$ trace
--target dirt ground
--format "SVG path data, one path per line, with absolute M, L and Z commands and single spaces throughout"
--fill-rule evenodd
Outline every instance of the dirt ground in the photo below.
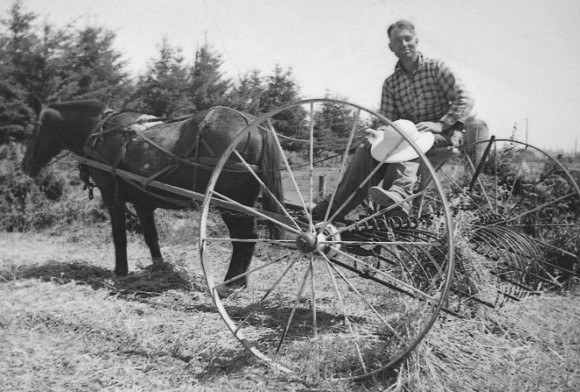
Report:
M 36 233 L 1 233 L 0 238 L 0 385 L 4 391 L 174 391 L 433 391 L 580 391 L 580 303 L 573 293 L 562 296 L 547 295 L 481 313 L 477 318 L 466 320 L 442 318 L 415 352 L 398 368 L 379 378 L 358 382 L 320 380 L 314 383 L 302 380 L 299 375 L 280 374 L 270 369 L 246 352 L 225 326 L 207 293 L 197 254 L 197 245 L 191 231 L 180 227 L 163 227 L 163 237 L 167 266 L 156 269 L 151 267 L 148 252 L 138 235 L 129 236 L 129 261 L 131 273 L 126 279 L 113 276 L 113 250 L 107 226 L 95 228 L 62 228 Z

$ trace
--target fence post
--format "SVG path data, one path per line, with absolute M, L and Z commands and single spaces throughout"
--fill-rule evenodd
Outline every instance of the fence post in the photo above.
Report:
M 324 199 L 326 194 L 326 190 L 325 175 L 319 175 L 318 180 L 318 194 L 319 200 L 323 200 Z
M 483 155 L 487 145 L 486 143 L 482 143 L 475 145 L 474 143 L 490 139 L 489 138 L 489 130 L 486 123 L 479 119 L 471 118 L 465 123 L 466 131 L 464 138 L 464 142 L 467 147 L 467 153 L 476 168 Z

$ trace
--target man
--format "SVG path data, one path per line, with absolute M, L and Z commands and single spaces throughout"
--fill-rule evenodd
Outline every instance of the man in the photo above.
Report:
M 417 49 L 418 41 L 414 25 L 407 20 L 399 20 L 388 27 L 389 48 L 399 60 L 392 75 L 387 78 L 383 85 L 380 113 L 392 121 L 403 119 L 412 121 L 420 132 L 432 132 L 435 137 L 434 150 L 453 146 L 460 142 L 460 135 L 465 121 L 473 108 L 473 100 L 457 76 L 441 61 L 424 57 Z M 338 187 L 330 214 L 340 218 L 358 205 L 368 192 L 376 203 L 383 206 L 396 204 L 398 212 L 408 216 L 411 206 L 407 199 L 412 193 L 416 182 L 420 163 L 418 158 L 406 162 L 385 164 L 371 181 L 361 185 L 361 178 L 366 178 L 378 163 L 370 155 L 370 142 L 367 141 L 357 149 Z M 312 214 L 317 218 L 323 218 L 330 202 L 323 201 L 313 209 Z M 374 138 L 375 130 L 368 130 Z M 382 178 L 382 187 L 376 186 Z M 434 154 L 427 153 L 428 158 Z

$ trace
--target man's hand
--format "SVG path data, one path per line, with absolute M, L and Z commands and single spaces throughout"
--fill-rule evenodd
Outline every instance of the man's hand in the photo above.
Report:
M 425 122 L 420 122 L 416 124 L 417 129 L 421 132 L 431 132 L 436 134 L 440 134 L 442 132 L 446 129 L 443 123 L 441 122 L 433 122 L 427 121 Z
M 378 138 L 383 131 L 379 129 L 380 130 L 376 130 L 371 128 L 367 128 L 365 131 L 367 134 L 367 138 L 372 144 Z

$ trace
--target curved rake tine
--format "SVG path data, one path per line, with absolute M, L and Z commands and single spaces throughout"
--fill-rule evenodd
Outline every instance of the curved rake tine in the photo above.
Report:
M 389 281 L 383 281 L 389 287 L 397 291 L 408 295 L 412 297 L 417 297 L 423 299 L 427 301 L 436 302 L 437 300 L 436 298 L 431 296 L 400 280 L 393 277 L 378 269 L 364 261 L 349 254 L 337 248 L 332 248 L 336 251 L 346 257 L 364 266 L 382 276 Z M 345 267 L 345 264 L 341 263 L 336 260 L 332 260 L 333 264 L 337 264 Z
M 399 202 L 388 207 L 385 207 L 374 213 L 349 225 L 347 225 L 338 229 L 337 232 L 339 234 L 355 229 L 360 225 L 373 219 L 383 215 L 388 212 L 393 210 L 405 202 L 409 202 L 419 197 L 423 196 L 426 192 L 426 189 L 416 193 L 410 196 Z
M 549 248 L 553 250 L 555 250 L 561 253 L 561 254 L 569 256 L 578 260 L 580 256 L 571 252 L 570 252 L 558 247 L 545 242 L 535 237 L 530 237 L 530 240 L 535 242 L 541 246 Z

